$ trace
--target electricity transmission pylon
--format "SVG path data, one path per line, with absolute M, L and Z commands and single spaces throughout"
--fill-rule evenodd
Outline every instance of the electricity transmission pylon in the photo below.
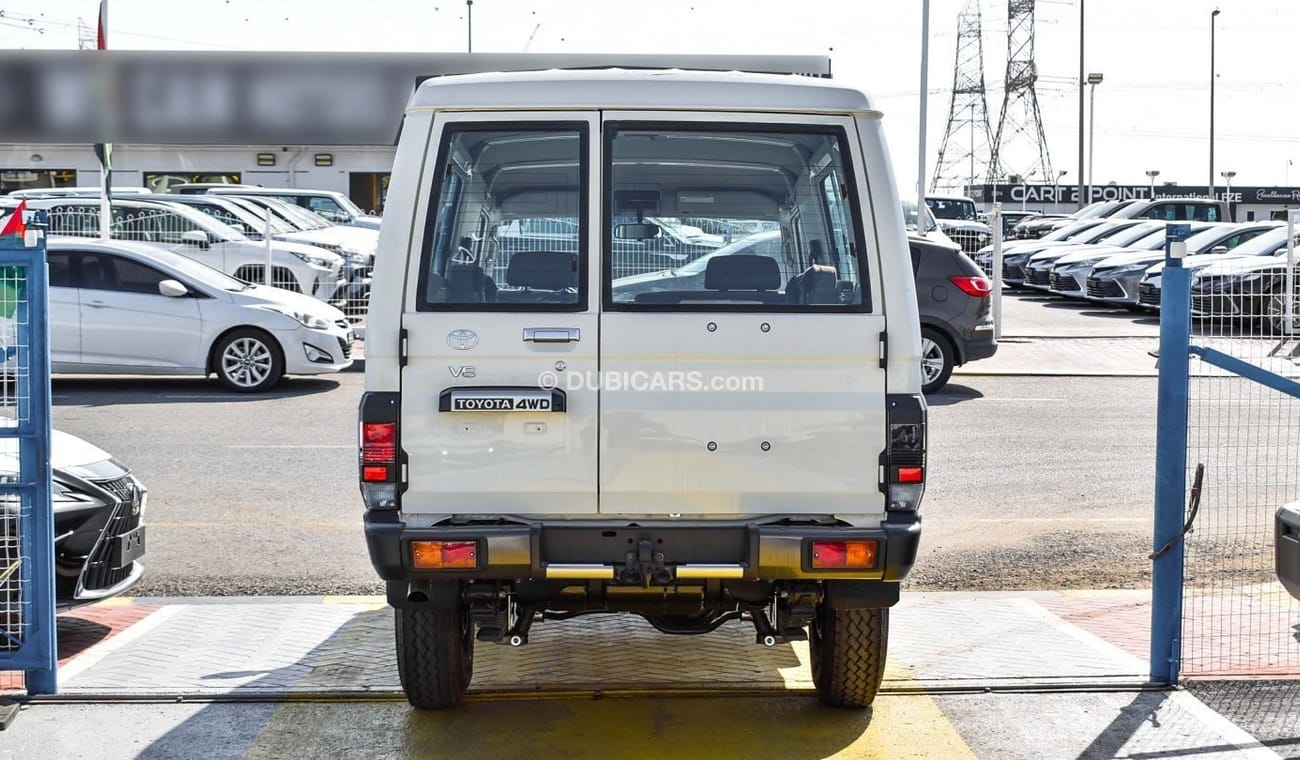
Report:
M 979 0 L 969 0 L 958 17 L 958 29 L 951 100 L 946 129 L 940 147 L 930 190 L 961 185 L 974 185 L 978 180 L 996 173 L 992 162 L 994 141 L 988 114 L 982 47 L 982 15 Z
M 1003 172 L 1010 172 L 1023 178 L 1034 176 L 1045 182 L 1056 182 L 1059 177 L 1053 172 L 1035 88 L 1038 76 L 1034 55 L 1034 30 L 1035 0 L 1008 0 L 1008 53 L 1003 102 L 995 136 L 989 179 L 992 184 L 1002 179 Z
M 87 25 L 83 18 L 77 17 L 78 50 L 92 50 L 97 48 L 97 39 L 96 32 Z

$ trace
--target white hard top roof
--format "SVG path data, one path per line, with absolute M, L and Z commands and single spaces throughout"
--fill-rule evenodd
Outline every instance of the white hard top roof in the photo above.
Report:
M 826 79 L 792 75 L 691 71 L 675 69 L 643 70 L 622 69 L 558 70 L 457 75 L 426 80 L 414 94 L 408 110 L 443 109 L 468 110 L 486 109 L 553 110 L 706 110 L 844 113 L 877 113 L 865 92 Z

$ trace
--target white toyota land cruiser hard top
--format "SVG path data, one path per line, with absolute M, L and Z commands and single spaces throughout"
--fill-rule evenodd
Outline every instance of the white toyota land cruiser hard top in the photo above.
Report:
M 927 416 L 921 392 L 918 315 L 909 252 L 879 114 L 862 92 L 825 80 L 780 75 L 606 70 L 452 76 L 422 83 L 406 112 L 381 231 L 366 341 L 365 394 L 360 405 L 360 475 L 368 550 L 394 608 L 399 678 L 412 705 L 436 709 L 456 704 L 470 684 L 475 641 L 524 645 L 533 624 L 596 611 L 636 613 L 665 634 L 704 634 L 733 619 L 751 622 L 761 645 L 808 639 L 813 679 L 822 701 L 835 706 L 869 706 L 878 691 L 886 660 L 888 612 L 918 552 Z

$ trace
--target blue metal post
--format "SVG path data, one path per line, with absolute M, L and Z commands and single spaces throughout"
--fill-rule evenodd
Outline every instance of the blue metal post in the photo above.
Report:
M 25 377 L 20 376 L 18 385 L 19 397 L 28 399 L 30 435 L 23 442 L 20 454 L 21 481 L 32 484 L 32 521 L 25 537 L 30 536 L 32 545 L 27 556 L 32 557 L 34 614 L 31 635 L 37 651 L 48 655 L 45 663 L 25 672 L 25 684 L 28 695 L 57 693 L 57 651 L 54 577 L 51 442 L 51 391 L 48 313 L 48 267 L 43 235 L 37 248 L 33 250 L 27 278 L 27 296 L 20 304 L 20 322 L 28 325 L 27 356 Z
M 1153 550 L 1158 552 L 1181 532 L 1184 521 L 1186 474 L 1189 379 L 1190 291 L 1191 274 L 1183 265 L 1181 254 L 1185 247 L 1180 241 L 1186 236 L 1185 225 L 1167 226 L 1166 260 L 1162 278 L 1158 386 L 1156 481 Z M 1174 684 L 1179 676 L 1184 556 L 1183 545 L 1181 541 L 1153 561 L 1150 678 L 1152 682 Z

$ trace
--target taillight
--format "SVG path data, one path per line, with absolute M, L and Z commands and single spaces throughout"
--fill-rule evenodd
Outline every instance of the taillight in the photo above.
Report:
M 393 422 L 374 423 L 363 422 L 361 426 L 361 450 L 362 480 L 366 482 L 386 481 L 390 479 L 392 470 L 396 465 L 396 438 L 397 424 Z
M 886 510 L 894 512 L 916 512 L 919 508 L 925 484 L 927 412 L 923 396 L 891 395 L 887 396 L 887 413 L 888 435 L 887 447 L 880 457 L 881 476 L 880 489 L 884 494 Z
M 401 455 L 398 418 L 399 414 L 398 393 L 365 393 L 360 404 L 359 459 L 361 490 L 367 509 L 399 509 L 398 499 L 399 485 L 401 479 Z
M 917 467 L 900 467 L 896 468 L 896 480 L 900 483 L 907 484 L 924 483 L 924 467 Z
M 420 540 L 410 542 L 411 566 L 416 569 L 476 569 L 478 565 L 478 543 L 474 541 L 462 541 Z
M 875 569 L 879 543 L 875 540 L 855 540 L 847 541 L 825 540 L 812 540 L 810 544 L 810 558 L 809 565 L 814 569 Z
M 951 276 L 950 279 L 954 285 L 968 295 L 975 297 L 982 297 L 989 296 L 992 291 L 992 283 L 988 278 L 981 276 Z

